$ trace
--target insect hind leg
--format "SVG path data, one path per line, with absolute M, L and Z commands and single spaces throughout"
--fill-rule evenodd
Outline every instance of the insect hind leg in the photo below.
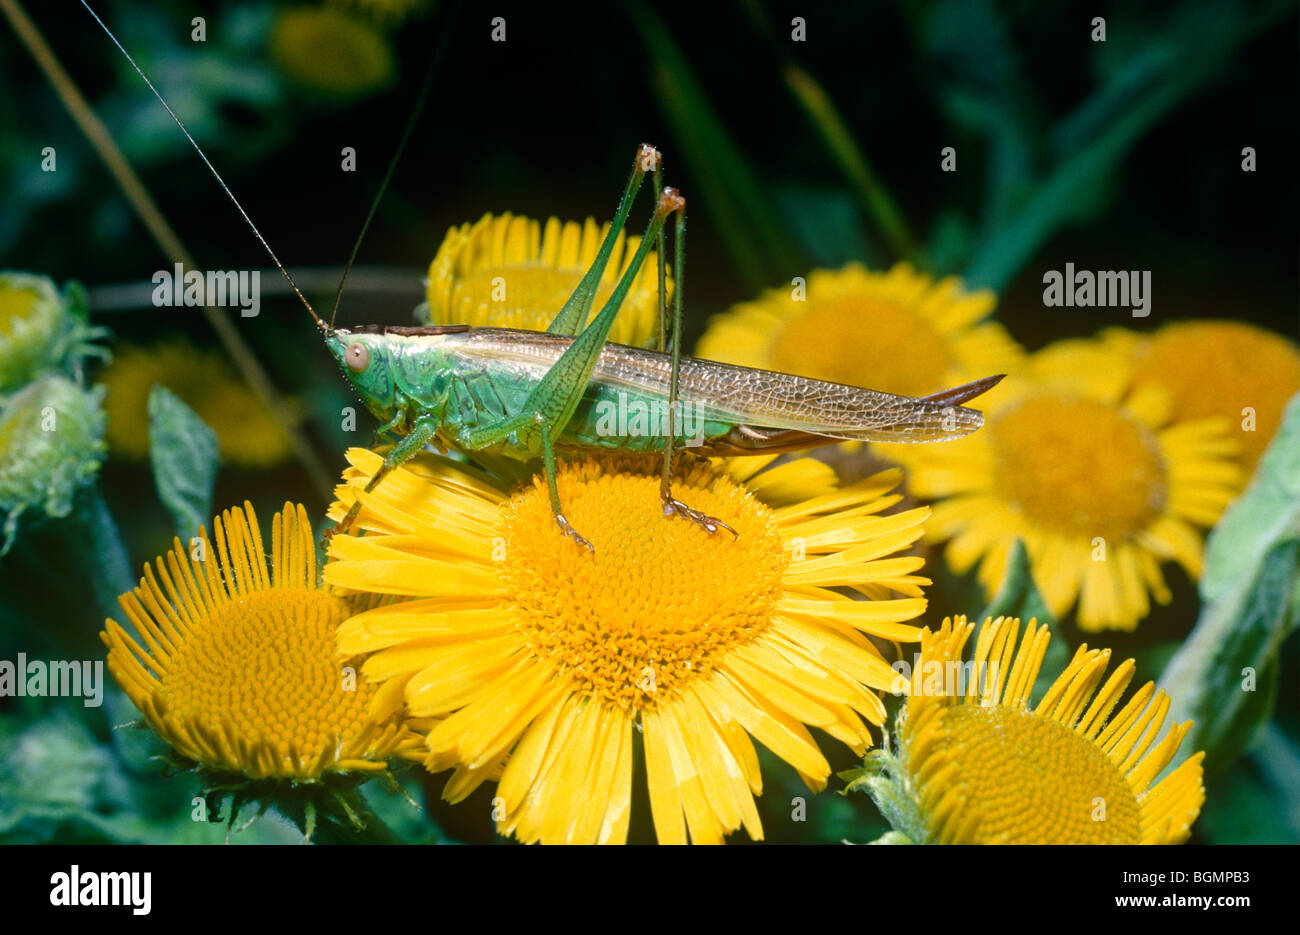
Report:
M 674 279 L 672 341 L 672 360 L 669 395 L 667 435 L 665 439 L 663 467 L 660 490 L 660 497 L 665 517 L 681 516 L 712 534 L 722 527 L 738 538 L 737 531 L 721 520 L 694 509 L 672 496 L 671 486 L 674 451 L 676 440 L 676 418 L 679 407 L 678 392 L 681 354 L 682 300 L 684 286 L 685 218 L 683 212 L 679 212 L 675 220 L 673 273 Z M 660 330 L 661 342 L 667 329 L 662 308 L 663 280 L 661 240 L 660 253 L 660 292 L 661 314 Z
M 662 162 L 661 154 L 650 144 L 641 144 L 636 153 L 632 170 L 614 217 L 595 258 L 570 297 L 546 329 L 547 333 L 570 335 L 577 334 L 587 323 L 599 285 L 614 247 L 625 226 L 631 207 L 647 173 L 658 175 Z M 655 196 L 657 202 L 659 193 L 656 189 Z
M 706 515 L 701 511 L 692 508 L 672 496 L 669 487 L 661 488 L 661 498 L 665 517 L 679 516 L 692 522 L 712 535 L 720 529 L 725 529 L 732 534 L 734 538 L 739 538 L 739 533 L 733 528 L 718 518 Z

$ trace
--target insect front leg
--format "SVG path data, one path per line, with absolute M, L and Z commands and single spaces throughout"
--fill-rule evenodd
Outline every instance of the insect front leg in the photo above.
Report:
M 374 490 L 387 474 L 404 463 L 420 451 L 435 438 L 438 426 L 437 420 L 431 416 L 417 420 L 411 431 L 394 446 L 385 457 L 380 467 L 364 487 L 364 492 L 368 494 Z M 355 520 L 363 505 L 359 496 L 342 520 L 325 534 L 327 540 L 336 534 L 346 532 Z
M 406 412 L 404 408 L 399 408 L 397 415 L 391 420 L 378 428 L 373 435 L 369 448 L 374 448 L 389 436 L 397 427 L 403 423 L 406 417 Z

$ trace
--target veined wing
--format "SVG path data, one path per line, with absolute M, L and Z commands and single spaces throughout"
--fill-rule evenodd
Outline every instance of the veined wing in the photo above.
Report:
M 982 413 L 959 405 L 993 386 L 1001 377 L 992 377 L 926 397 L 914 398 L 776 372 L 685 357 L 681 359 L 678 398 L 706 418 L 761 429 L 787 430 L 845 440 L 912 442 L 945 440 L 965 436 L 983 425 Z M 511 329 L 474 328 L 452 337 L 451 345 L 471 359 L 490 360 L 515 370 L 544 373 L 570 345 L 572 337 Z M 611 343 L 605 345 L 591 378 L 595 381 L 667 400 L 670 386 L 671 357 L 663 353 Z

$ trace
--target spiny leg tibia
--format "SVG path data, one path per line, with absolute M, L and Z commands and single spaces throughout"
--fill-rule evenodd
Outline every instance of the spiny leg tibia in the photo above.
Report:
M 545 422 L 540 422 L 543 442 L 543 458 L 551 509 L 554 521 L 565 535 L 576 543 L 594 554 L 595 549 L 592 543 L 574 529 L 562 512 L 557 483 L 557 471 L 553 441 L 549 428 Z
M 686 505 L 672 496 L 671 483 L 673 457 L 676 438 L 676 415 L 679 407 L 678 396 L 681 349 L 682 315 L 682 301 L 684 285 L 684 265 L 685 213 L 681 211 L 676 214 L 674 237 L 674 282 L 671 366 L 668 412 L 668 432 L 665 440 L 663 470 L 661 479 L 660 496 L 665 517 L 682 516 L 704 529 L 711 535 L 723 527 L 738 539 L 737 531 L 719 519 L 707 515 Z M 661 238 L 660 243 L 660 289 L 659 298 L 661 343 L 667 329 L 665 321 L 666 313 L 663 294 L 664 282 Z

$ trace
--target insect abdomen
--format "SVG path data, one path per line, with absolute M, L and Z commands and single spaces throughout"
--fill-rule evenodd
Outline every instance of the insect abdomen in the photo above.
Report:
M 669 407 L 666 399 L 609 384 L 593 383 L 588 388 L 560 438 L 560 444 L 573 447 L 634 452 L 661 452 L 669 433 Z M 708 419 L 700 409 L 688 400 L 677 403 L 672 421 L 673 434 L 677 439 L 677 448 L 725 434 L 732 424 Z

